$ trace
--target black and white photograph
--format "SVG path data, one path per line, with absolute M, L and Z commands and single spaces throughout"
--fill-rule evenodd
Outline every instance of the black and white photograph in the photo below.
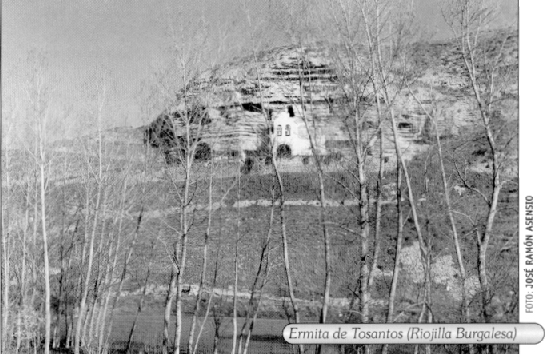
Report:
M 538 282 L 544 280 L 537 268 L 540 219 L 532 213 L 544 200 L 520 193 L 520 160 L 540 162 L 541 151 L 520 155 L 519 90 L 519 4 L 517 0 L 44 0 L 2 1 L 1 260 L 1 353 L 51 354 L 527 354 L 518 342 L 495 342 L 489 338 L 512 339 L 509 332 L 500 332 L 491 325 L 539 321 L 521 320 L 520 313 L 532 314 L 539 307 Z M 379 342 L 399 332 L 387 329 L 397 324 L 428 325 L 481 324 L 492 331 L 457 331 L 457 343 L 440 341 L 446 329 L 412 333 L 430 342 Z M 289 344 L 283 336 L 284 327 L 297 324 L 350 325 L 349 338 L 376 342 L 314 343 L 321 331 L 294 332 L 312 342 Z M 541 36 L 534 34 L 532 45 L 539 46 Z M 543 119 L 542 111 L 530 119 Z

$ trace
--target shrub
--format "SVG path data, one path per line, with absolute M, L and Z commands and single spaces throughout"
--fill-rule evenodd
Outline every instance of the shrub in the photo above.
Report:
M 181 157 L 176 152 L 172 151 L 165 151 L 165 162 L 168 164 L 180 164 L 181 162 Z
M 246 158 L 244 164 L 241 168 L 241 172 L 244 174 L 249 174 L 253 168 L 255 163 L 254 159 L 250 158 Z
M 204 143 L 199 143 L 197 146 L 195 153 L 195 159 L 198 160 L 210 160 L 212 155 L 210 146 L 208 144 Z
M 334 161 L 338 161 L 342 160 L 342 153 L 338 152 L 332 152 L 322 157 L 322 161 L 325 165 L 329 165 L 330 163 Z
M 277 153 L 279 158 L 288 158 L 292 157 L 292 152 L 290 146 L 286 144 L 280 144 L 277 149 Z

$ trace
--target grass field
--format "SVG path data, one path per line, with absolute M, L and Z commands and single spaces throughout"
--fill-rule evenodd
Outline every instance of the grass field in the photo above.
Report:
M 282 339 L 282 329 L 289 323 L 285 320 L 265 319 L 257 319 L 249 348 L 250 353 L 292 353 L 292 347 Z M 163 320 L 163 314 L 161 310 L 155 311 L 151 310 L 142 313 L 138 321 L 133 341 L 144 344 L 149 349 L 160 346 L 162 342 Z M 115 317 L 110 341 L 113 348 L 120 347 L 127 341 L 130 329 L 135 318 L 135 314 L 126 314 L 120 313 Z M 218 346 L 220 354 L 231 352 L 233 327 L 232 317 L 226 317 L 221 320 L 220 335 Z M 200 353 L 212 353 L 215 328 L 213 319 L 207 318 L 201 338 L 198 345 Z M 183 319 L 182 336 L 182 343 L 187 343 L 191 322 L 191 314 L 186 314 Z M 173 342 L 176 318 L 172 315 L 169 330 L 171 342 Z M 244 322 L 244 318 L 237 318 L 238 335 Z M 203 317 L 198 319 L 202 321 Z

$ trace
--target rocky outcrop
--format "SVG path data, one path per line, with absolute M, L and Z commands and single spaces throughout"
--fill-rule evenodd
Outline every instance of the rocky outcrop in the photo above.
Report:
M 290 116 L 300 117 L 304 109 L 324 138 L 330 150 L 347 150 L 348 133 L 342 117 L 347 115 L 338 109 L 342 104 L 342 86 L 339 82 L 336 67 L 340 56 L 325 47 L 300 48 L 293 46 L 286 46 L 232 61 L 228 66 L 208 70 L 178 95 L 180 99 L 198 99 L 207 109 L 211 122 L 204 128 L 203 141 L 211 145 L 217 153 L 245 150 L 258 150 L 262 143 L 268 120 L 279 112 L 289 112 Z M 416 44 L 411 50 L 411 89 L 403 88 L 398 93 L 394 109 L 399 117 L 397 123 L 401 138 L 402 148 L 409 157 L 425 149 L 434 126 L 425 113 L 439 110 L 438 128 L 441 135 L 460 135 L 464 127 L 474 125 L 478 119 L 462 60 L 455 43 Z M 501 66 L 507 71 L 517 70 L 518 60 L 518 33 L 507 35 L 503 32 L 490 33 L 484 51 L 494 57 L 502 48 Z M 517 99 L 516 74 L 513 79 L 500 94 L 513 100 Z M 368 133 L 372 135 L 376 125 L 375 109 L 370 105 L 367 110 L 369 117 Z M 394 155 L 392 132 L 387 130 L 386 155 Z M 175 106 L 166 111 L 171 115 L 180 110 L 179 106 Z

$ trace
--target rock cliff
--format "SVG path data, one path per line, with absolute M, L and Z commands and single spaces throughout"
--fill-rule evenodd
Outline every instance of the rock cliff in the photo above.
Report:
M 313 119 L 329 150 L 347 150 L 349 137 L 343 118 L 347 114 L 339 110 L 342 104 L 344 86 L 340 83 L 337 57 L 341 57 L 335 49 L 318 45 L 307 48 L 285 46 L 233 61 L 225 66 L 208 70 L 178 93 L 179 102 L 197 98 L 206 109 L 210 119 L 203 131 L 202 140 L 211 146 L 219 154 L 247 150 L 258 150 L 262 142 L 263 133 L 267 126 L 267 119 L 273 118 L 279 112 L 289 112 L 291 116 L 300 117 L 304 108 L 308 118 Z M 438 129 L 442 136 L 455 136 L 463 133 L 464 129 L 480 123 L 461 56 L 455 42 L 417 44 L 410 48 L 411 84 L 398 90 L 394 109 L 398 117 L 397 123 L 405 153 L 410 158 L 428 147 L 434 125 L 427 116 L 426 112 L 436 112 Z M 510 75 L 501 92 L 501 98 L 511 107 L 517 104 L 518 36 L 516 32 L 497 31 L 487 34 L 484 51 L 490 57 L 495 57 L 501 53 L 500 64 L 506 77 Z M 376 128 L 376 111 L 371 102 L 366 112 L 369 116 L 368 131 L 371 136 Z M 391 130 L 386 123 L 386 156 L 394 155 Z M 516 116 L 501 109 L 496 114 L 506 120 L 516 120 Z M 166 110 L 167 115 L 172 115 L 181 109 L 179 104 Z M 160 126 L 155 120 L 155 128 Z M 370 155 L 378 155 L 371 151 Z

